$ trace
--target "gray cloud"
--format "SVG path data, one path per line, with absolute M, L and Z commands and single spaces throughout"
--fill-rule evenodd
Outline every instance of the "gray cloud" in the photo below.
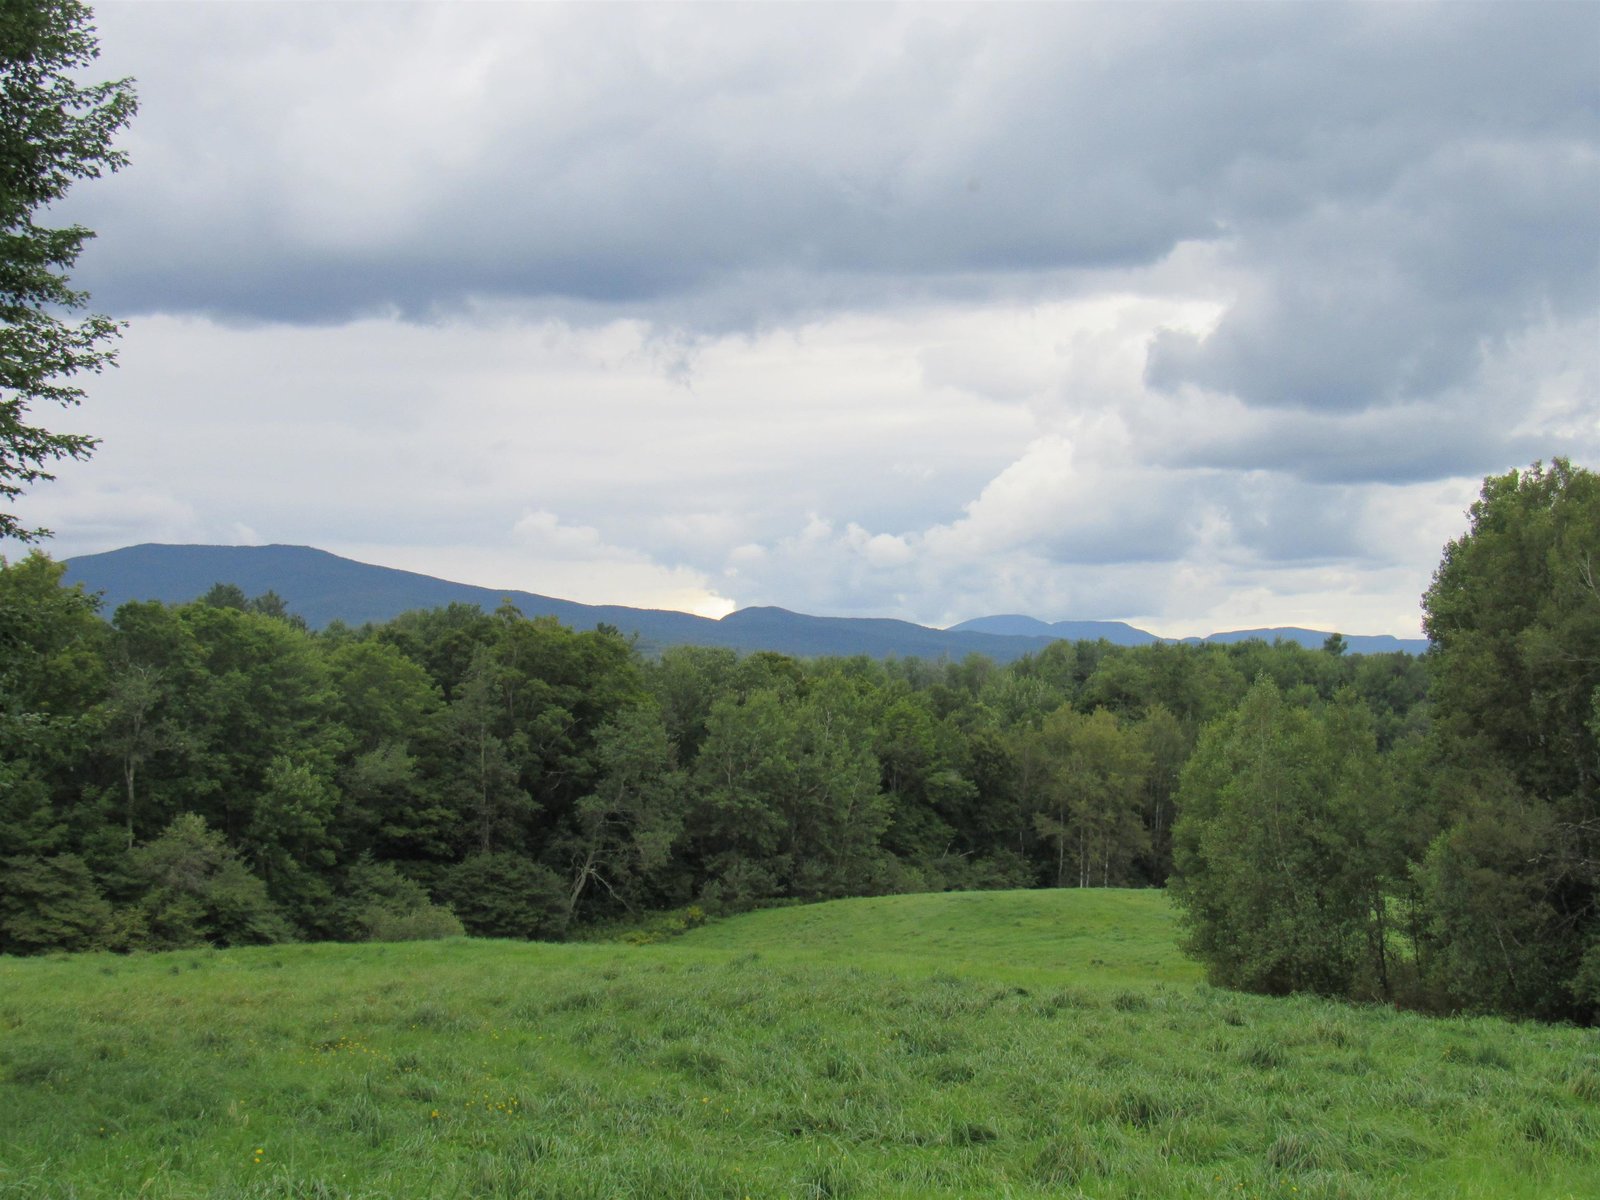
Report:
M 1230 425 L 1206 425 L 1159 451 L 1162 462 L 1175 467 L 1200 467 L 1223 471 L 1275 471 L 1306 482 L 1321 484 L 1408 483 L 1453 476 L 1487 473 L 1505 462 L 1526 462 L 1551 453 L 1551 438 L 1531 433 L 1506 432 L 1491 419 L 1465 420 L 1445 404 L 1335 414 L 1271 411 L 1259 420 L 1240 420 Z
M 844 296 L 991 284 L 1044 271 L 1154 263 L 1184 240 L 1227 238 L 1261 285 L 1202 347 L 1165 340 L 1151 366 L 1154 381 L 1196 380 L 1272 403 L 1331 403 L 1440 384 L 1454 368 L 1459 341 L 1516 321 L 1530 303 L 1594 303 L 1595 62 L 1600 30 L 1587 6 L 1173 6 L 829 10 L 827 22 L 795 10 L 531 10 L 492 6 L 274 6 L 266 8 L 107 5 L 101 19 L 116 68 L 149 73 L 134 169 L 84 202 L 86 216 L 108 235 L 84 279 L 110 307 L 318 321 L 392 309 L 418 317 L 478 295 L 558 299 L 599 306 L 663 304 L 733 286 L 751 316 Z M 1361 345 L 1370 368 L 1307 392 L 1321 367 L 1350 363 Z M 1406 322 L 1415 338 L 1393 330 L 1397 310 L 1428 314 Z
M 94 464 L 68 466 L 38 512 L 68 552 L 154 538 L 304 540 L 487 584 L 660 604 L 688 594 L 938 621 L 1018 608 L 1057 618 L 1218 614 L 1218 624 L 1316 623 L 1414 634 L 1416 597 L 1482 474 L 1557 453 L 1600 454 L 1600 171 L 1600 16 L 1579 4 L 902 6 L 200 5 L 104 3 L 105 71 L 139 76 L 143 100 L 126 173 L 76 190 L 63 211 L 100 231 L 78 278 L 104 310 L 134 318 L 121 371 L 98 381 L 80 422 L 107 438 Z

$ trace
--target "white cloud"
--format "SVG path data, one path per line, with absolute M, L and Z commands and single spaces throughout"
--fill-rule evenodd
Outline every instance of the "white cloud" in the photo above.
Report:
M 1600 455 L 1600 224 L 1592 203 L 1600 156 L 1592 93 L 1600 29 L 1576 6 L 1125 6 L 747 8 L 461 5 L 130 5 L 100 6 L 106 71 L 141 79 L 127 173 L 79 187 L 62 210 L 99 230 L 78 280 L 112 311 L 135 315 L 119 367 L 66 422 L 105 437 L 99 455 L 25 498 L 21 519 L 55 526 L 61 555 L 148 540 L 305 542 L 435 574 L 581 599 L 719 610 L 737 602 L 946 622 L 995 611 L 1139 619 L 1166 633 L 1285 622 L 1415 634 L 1417 597 L 1483 474 L 1554 454 Z

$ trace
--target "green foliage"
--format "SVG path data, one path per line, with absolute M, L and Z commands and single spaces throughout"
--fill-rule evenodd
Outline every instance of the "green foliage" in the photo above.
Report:
M 690 905 L 680 909 L 657 914 L 640 927 L 628 930 L 621 939 L 631 945 L 647 945 L 669 940 L 704 925 L 709 917 L 700 905 Z
M 721 912 L 804 898 L 957 889 L 1158 882 L 1166 875 L 1176 780 L 1203 716 L 1230 706 L 1239 659 L 1269 663 L 1301 693 L 1321 697 L 1336 669 L 1354 678 L 1360 661 L 1285 648 L 1061 645 L 1005 669 L 975 658 L 956 664 L 825 660 L 680 649 L 649 663 L 613 631 L 574 632 L 553 622 L 457 606 L 372 627 L 308 634 L 275 601 L 220 583 L 202 603 L 126 603 L 106 626 L 80 591 L 61 587 L 61 568 L 40 556 L 0 570 L 0 635 L 14 651 L 0 659 L 0 858 L 78 857 L 113 910 L 103 940 L 122 948 L 268 936 L 219 924 L 204 894 L 152 884 L 149 852 L 179 816 L 191 813 L 235 860 L 215 872 L 229 887 L 260 889 L 295 937 L 356 939 L 455 929 L 434 898 L 454 904 L 465 929 L 507 936 L 556 936 L 568 925 L 699 903 Z M 1415 719 L 1403 672 L 1377 675 L 1398 728 Z
M 40 762 L 61 761 L 80 751 L 88 731 L 85 713 L 103 695 L 105 628 L 96 615 L 98 602 L 79 586 L 63 587 L 64 566 L 35 551 L 14 564 L 0 557 L 0 736 L 0 753 L 11 759 L 37 755 Z
M 343 882 L 342 896 L 334 905 L 333 920 L 339 925 L 338 934 L 347 940 L 400 941 L 421 940 L 464 935 L 465 929 L 449 908 L 432 903 L 428 891 L 415 881 L 401 874 L 392 863 L 378 862 L 367 856 L 352 864 Z
M 562 879 L 548 868 L 511 853 L 474 854 L 448 870 L 441 884 L 443 894 L 467 931 L 476 936 L 532 939 L 560 937 L 570 918 Z
M 0 9 L 0 272 L 0 502 L 10 503 L 30 484 L 51 478 L 46 466 L 62 458 L 86 459 L 97 442 L 89 436 L 55 433 L 27 422 L 36 404 L 75 406 L 84 394 L 71 378 L 98 372 L 115 360 L 108 344 L 118 333 L 118 324 L 98 314 L 73 322 L 64 315 L 85 306 L 87 295 L 71 288 L 68 275 L 92 231 L 80 226 L 53 227 L 36 223 L 78 180 L 96 177 L 124 166 L 125 156 L 111 147 L 114 137 L 131 119 L 137 106 L 130 80 L 85 84 L 83 74 L 99 55 L 89 8 L 75 0 L 16 0 Z M 46 530 L 26 528 L 9 512 L 0 512 L 0 536 L 28 541 L 48 535 Z
M 251 873 L 235 851 L 230 848 L 219 831 L 208 828 L 203 818 L 195 814 L 179 815 L 157 839 L 134 850 L 130 856 L 133 872 L 145 887 L 139 906 L 152 948 L 171 948 L 206 944 L 230 946 L 292 940 L 292 931 L 270 898 L 262 880 Z
M 1470 782 L 1446 796 L 1451 823 L 1431 850 L 1421 876 L 1428 899 L 1432 981 L 1451 1001 L 1464 1007 L 1592 1020 L 1600 1013 L 1583 973 L 1587 950 L 1600 935 L 1600 739 L 1596 705 L 1600 690 L 1600 478 L 1559 458 L 1550 464 L 1486 479 L 1467 534 L 1449 545 L 1424 600 L 1425 627 L 1435 642 L 1433 695 L 1442 761 L 1460 763 Z
M 655 705 L 638 705 L 602 726 L 595 738 L 595 757 L 599 775 L 595 790 L 576 804 L 571 829 L 563 843 L 570 870 L 569 915 L 596 883 L 611 901 L 632 910 L 670 891 L 675 846 L 683 830 L 683 779 Z
M 1470 532 L 1449 544 L 1424 600 L 1424 625 L 1434 644 L 1434 709 L 1449 733 L 1462 741 L 1482 743 L 1533 794 L 1552 800 L 1564 797 L 1589 803 L 1600 788 L 1600 754 L 1591 724 L 1600 665 L 1600 478 L 1559 458 L 1546 469 L 1540 465 L 1488 479 L 1470 513 Z
M 192 641 L 197 671 L 191 678 L 193 689 L 184 699 L 189 712 L 194 749 L 186 766 L 188 802 L 231 839 L 243 839 L 251 825 L 255 806 L 267 791 L 269 771 L 285 756 L 325 774 L 344 737 L 342 728 L 330 720 L 333 699 L 326 667 L 311 636 L 277 620 L 229 608 L 192 604 L 180 609 L 181 637 Z
M 358 751 L 369 751 L 384 745 L 403 744 L 416 736 L 441 708 L 441 693 L 421 665 L 411 660 L 392 644 L 366 639 L 335 646 L 326 654 L 336 717 L 353 736 Z
M 211 587 L 205 594 L 198 598 L 197 603 L 211 607 L 232 609 L 241 612 L 248 611 L 250 606 L 248 598 L 242 588 L 235 584 L 219 582 Z
M 1149 849 L 1148 834 L 1140 819 L 1140 801 L 1152 763 L 1137 735 L 1108 708 L 1098 708 L 1086 715 L 1065 706 L 1045 718 L 1037 734 L 1029 735 L 1042 762 L 1034 819 L 1037 832 L 1055 848 L 1055 885 L 1110 886 L 1128 884 L 1134 860 Z
M 466 932 L 464 925 L 447 906 L 426 905 L 420 907 L 399 911 L 379 908 L 368 911 L 364 918 L 368 940 L 382 942 L 394 942 L 443 939 L 464 936 Z
M 516 845 L 518 830 L 534 810 L 534 800 L 519 784 L 518 761 L 528 754 L 529 733 L 508 726 L 502 688 L 515 687 L 499 667 L 489 647 L 480 647 L 455 691 L 445 721 L 455 762 L 454 799 L 471 833 L 471 846 L 481 856 Z
M 15 857 L 0 859 L 0 953 L 24 954 L 47 950 L 84 950 L 102 945 L 112 913 L 86 864 L 73 854 L 48 857 Z
M 268 766 L 263 779 L 263 789 L 254 806 L 240 843 L 245 857 L 266 884 L 273 899 L 299 927 L 322 937 L 332 930 L 321 921 L 332 895 L 324 874 L 337 864 L 339 846 L 331 831 L 337 800 L 330 782 L 312 767 L 280 754 Z
M 14 564 L 0 558 L 0 856 L 52 856 L 81 849 L 72 842 L 73 817 L 86 789 L 87 762 L 97 731 L 94 710 L 105 692 L 105 626 L 95 617 L 97 602 L 79 587 L 62 587 L 64 567 L 35 552 Z
M 656 661 L 646 666 L 646 681 L 659 706 L 668 737 L 685 762 L 695 758 L 706 735 L 710 707 L 725 690 L 739 663 L 738 656 L 730 649 L 692 646 L 678 646 L 665 649 Z
M 1583 951 L 1556 905 L 1553 877 L 1560 869 L 1555 851 L 1561 837 L 1550 805 L 1527 796 L 1509 778 L 1492 776 L 1474 781 L 1474 794 L 1449 828 L 1435 840 L 1417 871 L 1427 925 L 1429 978 L 1452 1006 L 1551 1017 L 1565 1016 L 1582 996 L 1562 985 L 1576 976 Z
M 1208 728 L 1183 773 L 1174 838 L 1174 878 L 1169 889 L 1185 914 L 1185 946 L 1206 964 L 1214 983 L 1277 994 L 1301 990 L 1345 996 L 1353 990 L 1364 944 L 1370 896 L 1382 893 L 1381 864 L 1360 860 L 1361 805 L 1350 801 L 1374 786 L 1375 745 L 1360 719 L 1290 707 L 1270 678 L 1254 685 L 1235 714 Z M 1374 877 L 1371 886 L 1359 886 L 1364 876 Z

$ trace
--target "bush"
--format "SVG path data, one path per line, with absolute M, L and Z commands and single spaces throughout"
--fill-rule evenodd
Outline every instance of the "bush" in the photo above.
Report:
M 336 913 L 330 922 L 345 940 L 399 941 L 431 939 L 464 935 L 464 926 L 449 908 L 435 904 L 426 888 L 400 872 L 394 864 L 376 862 L 369 856 L 363 856 L 347 872 Z
M 386 942 L 436 939 L 463 936 L 466 932 L 462 923 L 448 907 L 430 904 L 419 908 L 397 911 L 376 907 L 369 911 L 365 918 L 369 940 Z
M 28 954 L 51 950 L 83 950 L 101 946 L 112 913 L 101 895 L 86 864 L 74 855 L 47 857 L 16 857 L 0 860 L 0 953 Z
M 467 931 L 475 936 L 532 939 L 557 939 L 564 933 L 569 917 L 562 880 L 550 869 L 511 853 L 473 855 L 447 871 L 442 882 L 442 891 Z
M 252 874 L 218 831 L 211 830 L 198 814 L 181 814 L 155 840 L 130 854 L 134 874 L 142 880 L 146 889 L 140 902 L 151 948 L 164 949 L 210 944 L 232 946 L 293 940 L 293 931 L 271 900 L 262 879 Z
M 708 919 L 705 910 L 697 905 L 691 905 L 683 909 L 659 915 L 644 926 L 624 934 L 622 940 L 633 945 L 655 944 L 681 935 L 691 929 L 703 926 Z

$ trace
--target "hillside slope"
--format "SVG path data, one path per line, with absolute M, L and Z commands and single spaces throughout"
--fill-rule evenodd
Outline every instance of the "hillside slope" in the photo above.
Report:
M 1239 996 L 1199 985 L 1171 948 L 1171 915 L 1160 893 L 1069 891 L 886 897 L 750 913 L 657 945 L 479 942 L 290 946 L 0 960 L 0 1192 L 7 1200 L 237 1197 L 366 1200 L 395 1196 L 688 1200 L 737 1197 L 978 1198 L 1270 1197 L 1274 1200 L 1546 1200 L 1593 1195 L 1600 1061 L 1587 1031 L 1486 1020 L 1439 1020 L 1317 1000 Z
M 825 963 L 915 975 L 928 969 L 971 977 L 1043 984 L 1069 981 L 1095 987 L 1161 983 L 1196 984 L 1203 978 L 1199 966 L 1177 952 L 1176 915 L 1163 891 L 1152 889 L 1057 889 L 885 896 L 758 911 L 692 931 L 678 942 L 687 950 L 755 951 L 774 960 Z

